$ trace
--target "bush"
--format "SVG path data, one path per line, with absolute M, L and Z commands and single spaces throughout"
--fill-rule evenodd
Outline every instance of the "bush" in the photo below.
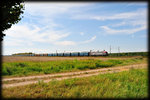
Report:
M 42 70 L 42 68 L 38 67 L 27 67 L 27 70 L 30 71 L 34 71 L 41 72 Z
M 90 63 L 89 65 L 88 63 L 88 68 L 91 69 L 95 69 L 96 68 L 96 64 L 94 63 Z
M 88 68 L 88 64 L 80 63 L 78 64 L 77 64 L 74 66 L 78 69 L 82 69 L 80 70 Z
M 15 66 L 20 67 L 26 67 L 28 65 L 25 63 L 16 63 Z
M 109 67 L 113 66 L 113 63 L 109 62 L 103 62 L 101 63 L 96 63 L 96 67 Z
M 3 67 L 2 70 L 2 75 L 9 75 L 9 73 L 7 71 L 6 67 Z
M 106 62 L 109 62 L 113 64 L 113 67 L 115 65 L 122 64 L 124 62 L 120 60 L 109 60 Z
M 134 63 L 145 60 L 141 58 L 132 58 L 134 59 L 118 60 L 109 60 L 105 61 L 92 59 L 84 60 L 71 60 L 57 61 L 41 62 L 21 62 L 3 63 L 2 75 L 20 75 L 18 74 L 27 75 L 33 75 L 41 73 L 47 74 L 51 73 L 62 72 L 73 71 L 87 69 L 93 69 L 101 67 L 110 67 L 118 65 L 125 65 Z

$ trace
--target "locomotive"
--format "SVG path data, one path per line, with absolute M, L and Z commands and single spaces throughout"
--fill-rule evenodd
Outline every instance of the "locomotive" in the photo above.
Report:
M 98 51 L 92 52 L 94 51 L 86 52 L 74 52 L 70 53 L 72 52 L 60 53 L 54 53 L 40 54 L 32 54 L 34 53 L 30 54 L 26 54 L 18 55 L 16 56 L 58 56 L 62 57 L 69 56 L 108 56 L 108 52 L 104 50 L 105 51 Z

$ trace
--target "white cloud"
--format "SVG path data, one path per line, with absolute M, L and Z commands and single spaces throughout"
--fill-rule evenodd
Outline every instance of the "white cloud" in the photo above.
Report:
M 13 39 L 8 39 L 6 42 L 4 38 L 4 44 L 3 42 L 4 46 L 19 46 L 25 42 L 23 40 Z
M 121 14 L 117 14 L 108 16 L 93 16 L 92 20 L 93 19 L 100 20 L 110 20 L 123 19 L 127 19 L 132 18 L 138 15 L 136 14 L 138 13 L 119 13 Z
M 29 12 L 27 13 L 33 16 L 39 16 L 37 15 L 45 17 L 49 16 L 47 17 L 51 18 L 49 17 L 54 17 L 59 14 L 68 13 L 72 13 L 76 12 L 75 13 L 80 11 L 81 10 L 77 10 L 75 9 L 80 9 L 82 6 L 83 8 L 89 5 L 91 5 L 91 3 L 70 3 L 72 2 L 68 3 L 70 2 L 66 3 L 57 3 L 52 2 L 48 3 L 25 3 L 25 8 L 26 12 Z
M 76 43 L 72 41 L 60 41 L 55 43 L 56 45 L 65 46 L 69 46 L 76 45 Z
M 92 3 L 51 3 L 53 2 L 47 3 L 26 3 L 25 1 L 25 15 L 26 19 L 22 21 L 24 22 L 23 23 L 12 26 L 12 28 L 6 31 L 6 36 L 4 39 L 4 46 L 8 47 L 11 46 L 17 47 L 21 46 L 21 48 L 25 46 L 30 48 L 31 47 L 35 44 L 41 43 L 46 44 L 51 44 L 60 46 L 70 46 L 89 43 L 95 40 L 96 36 L 91 37 L 89 40 L 82 41 L 70 41 L 65 38 L 69 37 L 71 34 L 70 30 L 69 32 L 69 27 L 66 28 L 64 24 L 57 23 L 60 21 L 56 19 L 61 17 L 64 18 L 68 18 L 73 17 L 77 19 L 89 19 L 103 21 L 109 20 L 108 21 L 112 20 L 116 20 L 118 22 L 113 23 L 111 26 L 107 25 L 104 23 L 106 25 L 99 27 L 104 30 L 104 33 L 109 34 L 132 34 L 142 30 L 145 30 L 147 27 L 146 18 L 147 20 L 147 14 L 146 9 L 140 9 L 136 11 L 128 12 L 116 13 L 114 14 L 107 12 L 100 15 L 96 15 L 101 11 L 97 12 L 95 8 L 94 9 L 96 12 L 90 12 L 91 11 L 86 9 L 93 9 L 94 6 L 91 7 Z M 114 27 L 124 26 L 126 25 L 133 26 L 129 29 L 127 28 L 122 30 L 119 28 L 111 28 Z M 40 49 L 38 50 L 33 48 L 33 53 L 35 49 L 35 52 L 39 51 L 44 52 L 45 49 Z M 32 51 L 31 49 L 25 49 L 23 50 L 21 49 L 23 53 L 24 52 L 28 51 Z M 81 35 L 82 36 L 86 34 L 83 32 L 81 32 L 77 35 Z M 13 50 L 15 51 L 15 52 L 20 49 Z M 86 15 L 86 12 L 83 11 L 88 11 Z M 93 16 L 92 14 L 96 13 Z M 40 45 L 39 48 L 42 44 L 38 44 Z
M 82 44 L 89 43 L 95 40 L 96 38 L 96 36 L 94 36 L 90 39 L 85 41 L 79 42 Z
M 110 24 L 109 26 L 115 27 L 126 26 L 132 26 L 130 27 L 134 26 L 132 27 L 137 26 L 147 26 L 147 20 L 143 19 L 134 19 L 130 20 L 125 20 L 121 22 L 117 23 Z
M 80 32 L 80 35 L 84 36 L 82 35 L 86 34 L 84 32 Z
M 100 27 L 103 31 L 104 29 L 104 34 L 133 34 L 140 31 L 148 29 L 147 28 L 147 13 L 146 9 L 139 9 L 136 11 L 128 12 L 120 13 L 109 16 L 99 16 L 94 18 L 97 20 L 118 20 L 116 24 L 116 22 L 112 24 L 101 26 Z M 120 26 L 124 26 L 127 29 L 121 29 Z M 118 29 L 111 28 L 109 27 L 118 27 Z M 128 28 L 129 26 L 130 26 L 130 28 Z M 127 26 L 128 26 L 127 28 L 126 25 Z
M 39 28 L 39 27 L 35 25 L 28 25 L 30 26 L 24 25 L 15 25 L 10 29 L 5 32 L 6 36 L 7 34 L 7 39 L 8 40 L 4 39 L 4 46 L 24 46 L 24 45 L 28 46 L 32 46 L 36 43 L 38 42 L 41 43 L 48 43 L 56 45 L 67 46 L 76 45 L 82 43 L 89 43 L 96 39 L 96 36 L 94 36 L 90 39 L 85 41 L 79 42 L 71 41 L 63 40 L 65 41 L 60 41 L 60 39 L 63 39 L 69 36 L 70 34 L 69 32 L 59 31 L 54 30 L 46 28 L 46 30 L 45 27 L 43 28 Z M 82 32 L 79 34 L 83 35 L 84 33 Z M 40 30 L 43 30 L 44 28 L 45 30 L 45 31 L 40 32 L 42 31 Z M 30 27 L 32 26 L 32 30 Z
M 112 23 L 114 24 L 111 24 L 111 26 L 115 27 L 127 25 L 128 23 L 126 21 L 122 21 L 122 22 L 116 24 Z
M 58 41 L 54 43 L 55 45 L 66 46 L 72 46 L 82 44 L 86 44 L 91 42 L 95 40 L 96 38 L 96 36 L 93 36 L 91 39 L 83 41 L 76 42 L 74 41 Z
M 33 42 L 50 43 L 56 45 L 62 44 L 63 45 L 75 45 L 75 42 L 71 41 L 61 41 L 59 40 L 68 37 L 70 34 L 70 32 L 63 30 L 53 29 L 56 27 L 62 27 L 63 29 L 63 25 L 58 24 L 54 22 L 54 17 L 56 17 L 61 14 L 69 14 L 76 13 L 80 12 L 79 8 L 83 7 L 83 8 L 89 5 L 91 5 L 91 3 L 29 3 L 25 2 L 25 17 L 29 20 L 27 21 L 21 25 L 13 25 L 10 29 L 5 32 L 7 36 L 6 40 L 5 38 L 4 41 L 6 46 L 20 46 L 24 44 L 32 46 L 35 43 Z M 28 43 L 26 42 L 29 41 Z M 82 34 L 83 36 L 83 33 Z
M 39 2 L 41 3 L 31 3 L 25 2 L 25 13 L 24 13 L 26 17 L 30 22 L 31 23 L 35 23 L 35 22 L 39 24 L 44 26 L 46 25 L 53 28 L 53 27 L 57 27 L 64 28 L 63 24 L 58 23 L 54 20 L 61 16 L 65 17 L 77 15 L 82 13 L 83 11 L 83 9 L 85 9 L 94 3 L 83 3 L 79 2 L 78 4 L 77 2 L 71 3 L 72 2 L 65 3 L 61 3 L 63 2 L 59 3 L 49 2 L 43 3 Z
M 41 28 L 33 24 L 34 25 L 29 25 L 26 24 L 22 25 L 13 25 L 9 30 L 5 31 L 5 33 L 7 36 L 6 40 L 5 38 L 4 41 L 4 46 L 33 46 L 35 44 L 37 44 L 37 42 L 41 43 L 45 43 L 57 45 L 66 46 L 76 45 L 82 43 L 82 44 L 89 43 L 96 39 L 96 36 L 94 36 L 90 39 L 85 41 L 79 42 L 65 40 L 63 41 L 60 40 L 63 39 L 69 36 L 70 34 L 69 32 L 54 30 L 50 28 L 50 29 L 46 26 Z M 79 34 L 84 35 L 84 33 L 82 32 Z
M 131 3 L 131 2 L 126 5 L 128 6 L 147 6 L 148 3 L 146 2 L 135 2 Z
M 74 19 L 89 19 L 103 21 L 115 20 L 115 22 L 113 23 L 109 23 L 109 25 L 106 25 L 99 27 L 104 30 L 104 33 L 109 34 L 131 34 L 135 33 L 139 31 L 146 30 L 147 28 L 147 9 L 143 8 L 142 9 L 138 9 L 135 11 L 125 12 L 112 14 L 107 13 L 102 15 L 94 15 L 90 14 L 92 15 L 87 14 L 77 15 L 73 16 Z M 125 26 L 124 27 L 128 26 L 129 28 L 129 26 L 132 28 L 120 29 L 119 27 L 121 26 Z M 118 29 L 114 29 L 109 27 L 118 27 L 118 28 Z
M 114 29 L 110 28 L 107 26 L 100 26 L 101 29 L 103 29 L 105 34 L 131 34 L 135 33 L 139 31 L 145 30 L 146 28 L 146 26 L 142 26 L 137 28 L 127 29 Z
M 108 20 L 121 20 L 130 19 L 145 18 L 146 15 L 147 17 L 147 10 L 143 8 L 144 9 L 139 9 L 135 11 L 128 12 L 124 12 L 120 13 L 111 14 L 108 12 L 102 15 L 98 15 L 86 14 L 79 15 L 75 15 L 71 18 L 78 19 L 90 19 L 103 21 Z
M 93 19 L 100 20 L 112 20 L 125 19 L 134 19 L 141 18 L 142 16 L 142 18 L 146 16 L 147 16 L 147 14 L 146 9 L 139 9 L 136 11 L 128 12 L 120 13 L 112 15 L 102 16 L 97 16 L 93 17 Z
M 61 41 L 55 42 L 56 45 L 65 46 L 72 46 L 82 44 L 86 44 L 91 42 L 95 40 L 96 38 L 96 36 L 93 36 L 91 39 L 83 41 L 76 42 L 74 41 Z
M 62 31 L 57 31 L 50 29 L 46 29 L 46 31 L 42 31 L 41 33 L 42 28 L 36 27 L 38 26 L 32 26 L 35 27 L 31 29 L 29 26 L 25 25 L 13 25 L 15 26 L 11 26 L 13 27 L 5 32 L 6 36 L 7 34 L 7 38 L 6 42 L 4 38 L 4 44 L 8 46 L 8 45 L 11 46 L 17 46 L 21 45 L 20 46 L 24 44 L 29 45 L 33 45 L 34 42 L 52 43 L 53 44 L 57 41 L 58 41 L 63 38 L 67 37 L 71 34 L 70 33 Z

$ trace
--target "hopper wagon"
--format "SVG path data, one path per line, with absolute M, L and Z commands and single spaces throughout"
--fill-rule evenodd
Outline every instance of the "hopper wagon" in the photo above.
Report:
M 73 56 L 71 57 L 76 56 L 108 56 L 108 52 L 104 50 L 105 51 L 97 51 L 83 52 L 73 52 L 59 53 L 51 53 L 41 54 L 43 53 L 39 54 L 23 54 L 25 55 L 21 54 L 23 55 L 17 55 L 20 56 L 48 56 L 52 57 L 53 56 L 66 57 Z

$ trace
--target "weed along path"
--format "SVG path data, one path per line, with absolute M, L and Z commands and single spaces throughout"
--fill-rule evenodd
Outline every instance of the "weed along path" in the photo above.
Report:
M 100 74 L 110 73 L 114 73 L 128 70 L 133 69 L 147 68 L 148 66 L 148 64 L 135 64 L 133 65 L 121 66 L 109 68 L 104 68 L 89 70 L 74 72 L 59 73 L 55 74 L 40 75 L 32 76 L 22 77 L 6 78 L 2 78 L 2 88 L 6 88 L 18 86 L 22 86 L 32 84 L 40 82 L 38 81 L 48 82 L 54 80 L 60 80 L 72 78 L 86 77 Z

